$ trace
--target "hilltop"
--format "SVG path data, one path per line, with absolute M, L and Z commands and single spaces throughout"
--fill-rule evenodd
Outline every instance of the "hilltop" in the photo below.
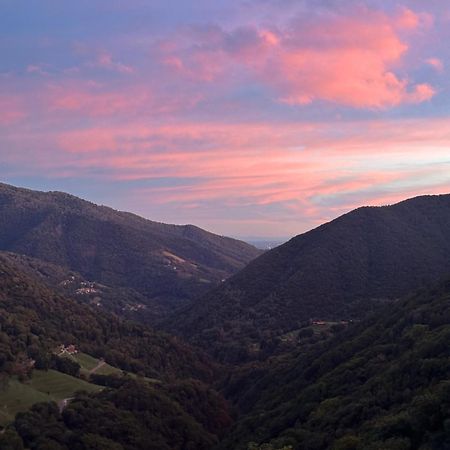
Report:
M 130 288 L 148 299 L 149 307 L 157 303 L 160 308 L 170 310 L 174 305 L 181 304 L 205 292 L 243 267 L 261 252 L 254 247 L 243 242 L 210 233 L 192 225 L 169 225 L 148 220 L 135 215 L 95 204 L 61 192 L 38 192 L 0 184 L 0 250 L 26 255 L 78 272 L 90 281 L 95 281 L 113 287 Z
M 303 327 L 313 320 L 358 320 L 370 311 L 387 304 L 424 284 L 436 282 L 450 272 L 450 195 L 417 197 L 391 206 L 360 208 L 299 236 L 257 258 L 237 274 L 190 306 L 184 309 L 167 324 L 167 328 L 208 349 L 221 360 L 240 361 L 257 357 L 262 349 L 276 346 L 280 336 Z

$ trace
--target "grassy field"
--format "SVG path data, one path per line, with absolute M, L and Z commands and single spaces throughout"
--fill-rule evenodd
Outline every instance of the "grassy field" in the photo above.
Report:
M 71 356 L 71 360 L 72 359 L 80 364 L 82 374 L 88 375 L 94 368 L 98 366 L 101 360 L 93 357 L 87 354 L 81 352 Z M 97 374 L 102 375 L 108 375 L 115 374 L 120 375 L 123 371 L 106 363 L 94 372 Z
M 96 371 L 95 373 L 101 375 L 111 375 L 113 374 L 120 375 L 124 372 L 123 371 L 115 367 L 108 365 L 110 364 L 105 364 Z
M 82 390 L 90 392 L 96 392 L 102 389 L 101 387 L 53 370 L 45 371 L 34 370 L 32 379 L 25 383 L 21 383 L 17 380 L 10 380 L 8 387 L 4 390 L 0 392 L 0 425 L 5 425 L 13 420 L 17 412 L 28 410 L 34 403 L 53 401 L 57 402 L 63 399 L 73 396 L 75 392 Z
M 5 425 L 11 422 L 14 418 L 17 412 L 28 410 L 34 403 L 43 402 L 53 400 L 47 395 L 38 391 L 27 385 L 21 383 L 16 380 L 11 380 L 8 387 L 0 392 L 0 424 Z
M 72 359 L 80 364 L 81 368 L 85 371 L 89 371 L 96 367 L 99 362 L 99 359 L 93 357 L 87 354 L 81 352 L 71 356 L 71 360 Z
M 102 387 L 57 371 L 51 370 L 46 371 L 34 370 L 32 378 L 25 383 L 21 383 L 15 379 L 10 380 L 8 387 L 0 392 L 0 425 L 5 425 L 14 420 L 15 415 L 19 412 L 28 410 L 34 404 L 40 402 L 47 402 L 51 401 L 58 402 L 64 399 L 72 397 L 77 391 L 98 392 Z M 101 360 L 84 353 L 79 353 L 70 357 L 81 365 L 81 373 L 87 375 L 98 366 Z M 109 375 L 114 374 L 121 375 L 124 371 L 105 363 L 95 371 L 96 374 L 103 375 Z M 150 383 L 159 383 L 159 380 L 147 378 L 140 378 Z M 137 378 L 137 375 L 129 373 L 132 378 Z
M 39 371 L 35 370 L 33 376 L 29 383 L 29 385 L 37 391 L 47 394 L 54 398 L 55 400 L 59 400 L 70 397 L 75 392 L 81 390 L 89 392 L 96 392 L 102 389 L 100 387 L 82 380 L 53 370 L 46 371 Z
M 101 360 L 87 354 L 81 352 L 74 355 L 70 356 L 73 360 L 79 363 L 81 367 L 81 372 L 87 376 L 91 370 L 98 366 Z M 120 369 L 106 363 L 95 371 L 95 374 L 102 375 L 121 375 L 125 372 Z M 159 380 L 143 377 L 142 379 L 148 382 L 153 383 L 158 383 Z M 132 378 L 137 378 L 137 375 L 127 372 Z

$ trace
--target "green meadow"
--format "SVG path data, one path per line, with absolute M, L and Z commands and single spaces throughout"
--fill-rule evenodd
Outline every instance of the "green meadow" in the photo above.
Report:
M 58 402 L 66 398 L 70 398 L 77 391 L 97 392 L 102 389 L 101 387 L 71 376 L 52 370 L 45 371 L 35 370 L 33 373 L 32 379 L 22 383 L 15 379 L 10 380 L 7 387 L 0 391 L 0 424 L 4 425 L 12 421 L 17 413 L 28 410 L 34 403 L 54 401 Z
M 85 353 L 80 352 L 69 357 L 81 365 L 81 373 L 87 375 L 96 367 L 100 364 L 101 360 L 94 357 Z M 95 374 L 102 375 L 113 375 L 111 374 L 122 375 L 123 371 L 106 363 L 105 363 L 95 371 Z
M 57 403 L 62 400 L 71 397 L 78 391 L 96 392 L 100 391 L 102 387 L 81 379 L 53 370 L 44 371 L 40 370 L 34 370 L 31 379 L 23 383 L 14 378 L 10 380 L 6 388 L 0 391 L 0 425 L 5 425 L 14 420 L 15 415 L 19 412 L 28 410 L 34 403 L 55 401 Z M 84 353 L 78 353 L 69 357 L 81 365 L 81 374 L 88 376 L 91 371 L 100 365 L 101 360 Z M 102 375 L 120 375 L 125 372 L 104 362 L 95 372 L 95 374 Z M 147 378 L 141 378 L 150 383 L 158 383 L 159 380 Z M 135 374 L 127 373 L 133 378 L 138 378 Z

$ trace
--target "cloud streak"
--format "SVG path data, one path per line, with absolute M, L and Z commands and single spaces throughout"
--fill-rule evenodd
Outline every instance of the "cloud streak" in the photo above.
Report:
M 26 111 L 23 105 L 19 96 L 9 95 L 0 95 L 0 126 L 5 126 L 13 124 L 21 120 L 26 117 Z
M 2 157 L 4 161 L 29 173 L 38 170 L 54 177 L 88 179 L 92 177 L 107 183 L 121 183 L 124 187 L 139 183 L 142 187 L 137 190 L 133 188 L 130 195 L 151 198 L 152 204 L 180 210 L 206 213 L 213 201 L 227 209 L 275 207 L 280 218 L 292 220 L 300 214 L 305 227 L 326 220 L 366 200 L 376 204 L 401 196 L 402 192 L 417 194 L 433 191 L 450 182 L 450 120 L 431 119 L 426 122 L 415 120 L 389 122 L 375 121 L 362 124 L 356 122 L 343 125 L 310 123 L 296 124 L 219 124 L 201 125 L 185 123 L 168 126 L 149 126 L 142 123 L 127 124 L 122 127 L 87 128 L 83 130 L 34 136 L 30 137 L 33 142 L 41 142 L 41 147 L 33 149 L 39 157 L 34 158 L 33 169 L 25 164 L 30 155 L 11 153 Z M 20 144 L 21 138 L 11 136 L 8 142 L 11 149 Z M 172 179 L 172 186 L 160 182 L 168 178 Z

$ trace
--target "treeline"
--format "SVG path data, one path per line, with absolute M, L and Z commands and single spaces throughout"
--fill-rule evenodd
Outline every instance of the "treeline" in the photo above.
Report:
M 114 389 L 106 389 L 98 394 L 90 395 L 83 393 L 78 394 L 61 413 L 55 403 L 35 404 L 29 412 L 18 414 L 14 423 L 0 438 L 0 449 L 5 450 L 51 450 L 210 450 L 218 441 L 230 419 L 226 404 L 215 393 L 198 382 L 185 382 L 164 387 L 153 387 L 143 382 L 116 379 L 121 385 Z

